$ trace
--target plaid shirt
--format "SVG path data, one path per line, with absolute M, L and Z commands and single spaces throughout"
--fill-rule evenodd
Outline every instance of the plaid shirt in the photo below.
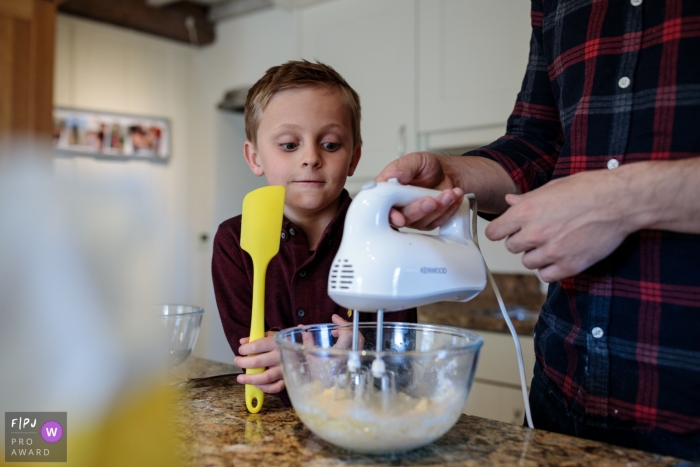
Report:
M 485 147 L 467 154 L 487 157 L 501 164 L 524 193 L 553 180 L 584 171 L 615 169 L 618 165 L 651 160 L 673 160 L 700 156 L 700 1 L 657 0 L 533 1 L 531 17 L 533 33 L 527 71 L 504 137 Z M 552 284 L 535 330 L 536 359 L 556 394 L 565 402 L 570 413 L 592 426 L 603 428 L 630 428 L 642 433 L 676 435 L 700 433 L 700 236 L 662 231 L 643 230 L 630 235 L 613 254 L 580 274 Z

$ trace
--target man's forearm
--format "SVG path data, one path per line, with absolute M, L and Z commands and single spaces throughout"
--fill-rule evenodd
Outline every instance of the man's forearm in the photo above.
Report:
M 686 159 L 669 161 L 649 161 L 626 164 L 611 172 L 620 178 L 624 198 L 623 205 L 631 211 L 632 231 L 647 229 L 664 230 L 687 233 L 700 233 L 700 156 Z
M 479 211 L 494 214 L 501 214 L 509 207 L 505 200 L 505 195 L 519 192 L 518 187 L 503 168 L 497 162 L 481 157 L 449 156 L 440 156 L 444 171 L 453 181 L 455 185 L 460 187 L 467 193 L 475 193 L 479 206 Z

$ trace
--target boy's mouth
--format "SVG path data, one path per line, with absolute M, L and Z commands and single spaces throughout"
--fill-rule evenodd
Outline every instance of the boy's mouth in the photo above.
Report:
M 319 180 L 296 180 L 298 181 L 294 181 L 294 183 L 299 184 L 316 184 L 316 185 L 320 184 L 324 184 L 326 182 Z

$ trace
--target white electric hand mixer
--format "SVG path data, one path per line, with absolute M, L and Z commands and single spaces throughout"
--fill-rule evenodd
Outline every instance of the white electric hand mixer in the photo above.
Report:
M 439 235 L 399 232 L 389 225 L 389 213 L 392 207 L 406 206 L 426 196 L 437 197 L 441 191 L 399 184 L 395 178 L 386 182 L 366 184 L 353 200 L 348 210 L 341 244 L 332 264 L 327 292 L 334 302 L 353 311 L 353 350 L 347 364 L 350 385 L 357 390 L 355 397 L 365 396 L 377 380 L 382 394 L 392 390 L 393 380 L 380 355 L 373 361 L 370 372 L 361 368 L 358 352 L 359 332 L 359 311 L 377 311 L 376 352 L 382 352 L 384 312 L 397 311 L 441 301 L 468 301 L 484 289 L 488 275 L 514 340 L 519 361 L 520 375 L 528 423 L 532 427 L 520 345 L 497 288 L 479 250 L 476 232 L 476 201 L 473 195 L 468 195 L 456 213 L 439 230 Z M 474 213 L 470 218 L 470 203 Z M 470 232 L 471 225 L 474 237 Z

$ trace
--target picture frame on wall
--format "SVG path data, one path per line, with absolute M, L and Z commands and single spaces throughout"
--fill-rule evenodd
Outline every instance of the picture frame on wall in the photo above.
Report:
M 53 113 L 54 126 L 53 137 L 53 144 L 58 156 L 82 155 L 108 159 L 142 159 L 157 162 L 166 162 L 170 158 L 171 148 L 171 128 L 169 119 L 89 110 L 55 107 Z

